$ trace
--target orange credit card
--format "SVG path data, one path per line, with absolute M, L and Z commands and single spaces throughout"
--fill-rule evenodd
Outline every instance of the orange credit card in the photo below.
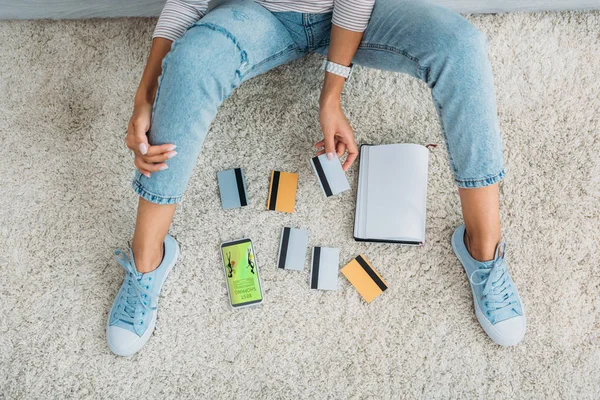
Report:
M 267 209 L 277 211 L 292 213 L 294 212 L 295 201 L 298 182 L 298 174 L 278 171 L 273 171 L 271 177 Z
M 361 255 L 359 255 L 340 270 L 342 273 L 357 290 L 366 302 L 369 303 L 387 289 L 387 286 L 381 277 L 374 269 L 370 263 Z

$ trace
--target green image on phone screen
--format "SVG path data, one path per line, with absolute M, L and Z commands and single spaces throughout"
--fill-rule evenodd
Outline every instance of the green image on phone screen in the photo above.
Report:
M 259 277 L 252 246 L 252 243 L 248 238 L 237 241 L 224 244 L 221 249 L 224 263 L 230 299 L 233 306 L 240 306 L 260 302 L 262 299 Z

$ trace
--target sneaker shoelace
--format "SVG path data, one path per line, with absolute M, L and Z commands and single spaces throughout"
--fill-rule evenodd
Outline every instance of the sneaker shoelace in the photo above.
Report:
M 138 278 L 140 274 L 136 269 L 133 262 L 133 255 L 130 250 L 129 256 L 124 252 L 120 250 L 116 250 L 114 254 L 116 261 L 125 269 L 126 273 L 124 284 L 124 289 L 120 297 L 115 315 L 115 318 L 127 323 L 136 324 L 136 314 L 139 319 L 139 312 L 140 308 L 151 311 L 156 310 L 155 301 L 157 297 L 150 292 L 148 285 L 143 286 Z M 146 315 L 143 309 L 140 315 Z M 140 323 L 143 324 L 143 317 Z M 148 279 L 152 279 L 150 276 Z
M 491 319 L 492 324 L 514 315 L 518 311 L 512 306 L 518 303 L 514 290 L 506 265 L 504 258 L 507 245 L 503 242 L 497 246 L 495 257 L 489 268 L 481 268 L 472 272 L 469 278 L 471 283 L 475 286 L 485 285 L 482 293 L 481 300 L 484 300 L 485 312 Z M 474 281 L 476 275 L 481 279 L 478 283 Z

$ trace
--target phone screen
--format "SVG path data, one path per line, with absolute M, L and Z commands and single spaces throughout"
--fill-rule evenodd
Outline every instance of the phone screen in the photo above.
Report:
M 262 293 L 258 273 L 258 269 L 256 265 L 252 243 L 250 239 L 244 239 L 233 242 L 224 243 L 221 248 L 230 299 L 232 306 L 237 307 L 262 302 Z

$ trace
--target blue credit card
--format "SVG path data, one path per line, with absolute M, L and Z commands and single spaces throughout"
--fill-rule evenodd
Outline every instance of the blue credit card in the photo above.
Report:
M 248 199 L 245 182 L 244 174 L 241 168 L 236 168 L 217 172 L 217 176 L 221 199 L 223 209 L 229 209 L 242 207 L 248 205 Z

